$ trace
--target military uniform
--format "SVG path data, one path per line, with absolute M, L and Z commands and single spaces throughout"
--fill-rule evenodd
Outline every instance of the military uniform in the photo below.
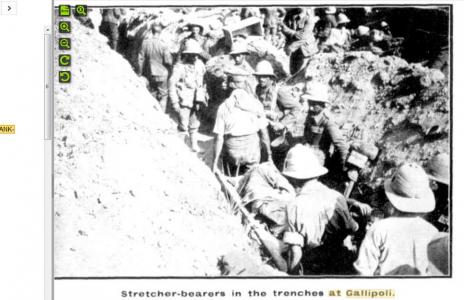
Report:
M 208 52 L 207 45 L 207 41 L 206 37 L 202 36 L 199 36 L 196 38 L 192 36 L 188 36 L 188 37 L 184 39 L 181 43 L 179 51 L 178 59 L 180 60 L 182 51 L 185 49 L 185 45 L 189 39 L 195 40 L 201 47 L 204 50 L 198 55 L 205 61 L 209 60 L 211 57 L 211 56 Z
M 317 44 L 313 32 L 314 23 L 307 14 L 303 13 L 298 14 L 289 14 L 285 17 L 283 22 L 282 31 L 287 38 L 287 43 L 286 45 L 287 51 L 290 55 L 290 70 L 291 74 L 295 74 L 304 65 L 305 59 L 313 55 L 318 52 Z M 301 39 L 296 36 L 297 33 L 301 34 Z
M 343 253 L 343 241 L 348 235 L 356 232 L 359 227 L 350 214 L 346 200 L 341 194 L 333 190 L 316 180 L 313 180 L 306 183 L 298 194 L 296 200 L 287 206 L 287 230 L 284 234 L 283 241 L 287 244 L 300 246 L 303 250 L 303 256 L 301 262 L 306 274 L 314 273 L 315 274 L 336 274 L 341 270 L 351 267 L 350 261 L 348 265 L 343 263 L 348 257 L 340 258 L 347 253 Z
M 266 128 L 268 123 L 265 117 L 262 104 L 253 96 L 242 89 L 235 89 L 227 99 L 219 106 L 213 132 L 218 135 L 224 136 L 224 162 L 229 165 L 229 169 L 236 167 L 244 166 L 246 170 L 260 162 L 261 157 L 259 131 Z
M 244 205 L 252 212 L 256 214 L 258 218 L 267 224 L 270 230 L 276 237 L 280 237 L 286 227 L 286 207 L 289 202 L 295 198 L 295 191 L 288 181 L 278 170 L 272 163 L 266 162 L 254 167 L 246 173 L 240 181 L 237 189 Z
M 326 161 L 326 165 L 329 164 L 336 163 L 336 165 L 329 169 L 335 168 L 339 172 L 343 167 L 348 154 L 348 147 L 336 124 L 332 119 L 330 115 L 327 111 L 323 111 L 322 113 L 316 116 L 308 115 L 305 125 L 304 136 L 305 142 L 310 145 L 318 148 L 325 153 Z M 328 160 L 330 156 L 330 148 L 333 143 L 335 150 L 333 154 L 332 159 Z
M 194 64 L 188 64 L 180 62 L 175 65 L 169 83 L 169 96 L 173 105 L 180 104 L 179 123 L 179 129 L 182 131 L 197 132 L 200 125 L 198 104 L 202 103 L 206 105 L 206 92 L 204 82 L 204 76 L 206 72 L 206 68 L 202 61 L 197 59 Z
M 273 83 L 271 83 L 267 86 L 263 87 L 259 85 L 257 85 L 256 90 L 256 94 L 260 102 L 262 103 L 267 117 L 272 120 L 275 121 L 276 110 L 277 106 L 277 86 Z
M 117 50 L 119 37 L 119 31 L 118 27 L 119 19 L 123 11 L 117 8 L 112 9 L 102 9 L 102 19 L 101 24 L 99 28 L 100 33 L 108 37 L 110 46 L 113 50 Z
M 148 38 L 143 41 L 138 57 L 139 69 L 139 73 L 145 75 L 149 81 L 151 92 L 160 102 L 164 111 L 166 110 L 166 107 L 168 95 L 168 80 L 169 70 L 173 64 L 172 56 L 166 44 L 161 41 L 159 37 L 154 37 L 152 38 Z

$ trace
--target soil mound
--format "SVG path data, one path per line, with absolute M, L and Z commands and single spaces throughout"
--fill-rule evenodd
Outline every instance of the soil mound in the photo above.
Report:
M 330 88 L 331 111 L 348 141 L 352 142 L 363 141 L 378 144 L 383 151 L 375 174 L 370 178 L 379 180 L 391 168 L 407 160 L 423 163 L 437 152 L 449 152 L 450 102 L 448 79 L 441 71 L 430 69 L 419 64 L 410 64 L 401 58 L 393 56 L 380 57 L 370 52 L 347 52 L 341 55 L 326 53 L 316 54 L 306 68 L 289 81 L 290 88 L 301 91 L 312 81 L 326 82 Z
M 211 276 L 220 275 L 218 261 L 232 251 L 248 257 L 258 265 L 262 264 L 257 248 L 247 236 L 238 217 L 232 215 L 216 180 L 208 168 L 194 155 L 177 135 L 175 124 L 165 115 L 154 108 L 156 101 L 147 91 L 144 80 L 136 76 L 128 62 L 120 55 L 109 48 L 104 37 L 95 30 L 88 29 L 73 20 L 73 51 L 72 84 L 68 85 L 56 83 L 55 106 L 55 276 Z M 266 274 L 272 274 L 272 270 L 267 269 Z

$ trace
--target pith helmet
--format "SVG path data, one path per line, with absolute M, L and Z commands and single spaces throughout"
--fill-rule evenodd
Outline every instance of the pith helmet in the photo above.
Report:
M 359 26 L 358 27 L 356 31 L 357 31 L 356 33 L 360 36 L 364 36 L 369 35 L 369 31 L 370 31 L 369 27 L 361 25 Z
M 192 39 L 188 39 L 185 43 L 185 49 L 181 52 L 184 54 L 198 54 L 202 53 L 202 49 L 198 42 Z
M 249 54 L 246 43 L 242 42 L 237 42 L 233 44 L 231 50 L 229 54 L 231 55 L 244 54 Z
M 203 33 L 204 31 L 204 26 L 197 21 L 194 21 L 190 22 L 187 26 L 189 29 L 190 30 L 194 27 L 198 27 L 200 28 L 200 32 Z
M 272 65 L 268 62 L 269 61 L 263 60 L 259 62 L 256 67 L 256 72 L 254 72 L 254 75 L 257 76 L 270 76 L 275 77 L 274 71 Z
M 340 24 L 345 24 L 350 22 L 350 20 L 344 13 L 340 13 L 339 15 L 338 13 L 337 19 L 337 23 Z
M 309 85 L 308 85 L 305 93 L 301 95 L 301 99 L 307 101 L 311 101 L 329 103 L 327 88 L 327 86 L 321 83 L 313 83 Z
M 392 178 L 385 181 L 384 186 L 386 195 L 394 207 L 400 211 L 414 213 L 425 213 L 433 211 L 435 207 L 435 200 L 433 192 L 430 187 L 428 177 L 423 168 L 414 163 L 405 163 L 398 168 Z
M 320 160 L 317 156 L 313 149 L 310 148 L 301 144 L 297 144 L 292 148 L 288 152 L 284 164 L 283 172 L 282 173 L 286 176 L 298 179 L 309 179 L 321 176 L 327 173 L 329 171 L 321 165 Z
M 449 185 L 450 179 L 450 159 L 449 155 L 445 153 L 435 155 L 433 158 L 431 158 L 426 167 L 426 171 L 430 178 L 439 182 Z

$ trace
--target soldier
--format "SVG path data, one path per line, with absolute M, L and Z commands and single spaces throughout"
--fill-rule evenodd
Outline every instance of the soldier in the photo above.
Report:
M 188 131 L 193 152 L 200 151 L 197 143 L 198 139 L 198 130 L 200 125 L 199 114 L 201 110 L 207 105 L 206 91 L 204 81 L 204 77 L 206 72 L 205 65 L 198 58 L 202 50 L 200 46 L 195 40 L 190 40 L 186 42 L 185 48 L 182 53 L 183 58 L 181 62 L 177 63 L 174 67 L 172 75 L 169 81 L 169 96 L 172 103 L 173 109 L 179 116 L 179 129 L 184 132 Z
M 339 173 L 345 170 L 345 163 L 348 153 L 348 145 L 343 137 L 328 111 L 327 107 L 329 103 L 327 89 L 326 85 L 319 83 L 315 83 L 308 87 L 306 93 L 301 96 L 302 99 L 308 103 L 308 115 L 305 123 L 304 138 L 306 143 L 321 150 L 326 155 L 326 161 L 325 165 L 329 168 L 330 172 Z M 330 156 L 330 148 L 333 143 L 335 150 L 332 156 Z
M 151 29 L 154 35 L 148 36 L 143 40 L 141 48 L 138 54 L 138 74 L 143 75 L 147 78 L 150 86 L 150 91 L 155 98 L 160 102 L 163 112 L 167 111 L 166 110 L 168 95 L 168 79 L 169 73 L 172 67 L 173 59 L 168 47 L 160 38 L 160 34 L 162 30 L 162 27 L 160 23 L 154 23 Z
M 345 238 L 358 230 L 359 226 L 351 217 L 345 197 L 338 192 L 326 186 L 318 181 L 318 177 L 326 174 L 328 170 L 322 165 L 314 149 L 298 144 L 288 151 L 284 166 L 283 173 L 295 189 L 297 196 L 295 202 L 287 204 L 287 215 L 288 227 L 283 237 L 283 242 L 289 245 L 288 256 L 288 269 L 291 274 L 298 273 L 300 264 L 308 274 L 310 268 L 314 272 L 329 272 L 337 266 L 330 266 L 331 262 L 337 264 L 342 264 L 336 259 L 342 255 L 341 249 Z M 322 269 L 316 269 L 318 264 Z
M 209 60 L 211 57 L 206 48 L 207 48 L 206 41 L 206 37 L 202 34 L 204 33 L 204 29 L 203 25 L 202 25 L 197 22 L 196 23 L 192 22 L 187 27 L 191 34 L 187 37 L 181 42 L 180 50 L 180 54 L 184 50 L 186 45 L 185 45 L 188 40 L 192 39 L 196 41 L 200 46 L 202 50 L 201 54 L 200 52 L 200 57 L 205 61 Z
M 337 8 L 332 6 L 331 7 L 327 7 L 324 11 L 324 14 L 321 19 L 326 20 L 330 22 L 333 28 L 337 27 L 338 24 L 336 16 L 335 16 L 337 12 Z
M 253 74 L 254 70 L 249 64 L 246 60 L 246 56 L 250 54 L 249 53 L 247 49 L 247 46 L 245 42 L 235 42 L 232 46 L 231 50 L 229 54 L 233 61 L 235 65 L 236 66 L 242 69 L 246 72 L 252 74 Z
M 275 82 L 276 77 L 272 66 L 267 60 L 262 60 L 257 65 L 254 74 L 257 78 L 258 84 L 255 92 L 258 98 L 263 105 L 267 118 L 272 121 L 283 121 L 281 118 L 288 114 L 296 115 L 302 108 L 299 102 L 291 94 L 291 90 L 287 87 L 283 87 Z M 275 126 L 280 127 L 276 123 Z
M 351 22 L 349 18 L 343 13 L 339 13 L 337 17 L 337 24 L 338 22 L 337 28 L 333 29 L 331 33 L 333 39 L 335 39 L 335 44 L 339 46 L 345 50 L 347 50 L 350 48 L 351 40 L 351 31 L 346 28 L 347 24 Z
M 257 78 L 258 84 L 256 87 L 256 94 L 258 98 L 263 105 L 265 111 L 266 117 L 272 121 L 276 121 L 278 116 L 276 109 L 277 91 L 278 88 L 275 83 L 275 78 L 274 71 L 271 64 L 265 60 L 261 60 L 257 65 L 254 74 Z
M 236 41 L 232 46 L 231 50 L 229 54 L 233 62 L 234 66 L 235 66 L 241 69 L 245 72 L 250 74 L 246 83 L 253 93 L 256 85 L 256 81 L 253 77 L 254 70 L 247 61 L 246 58 L 249 54 L 247 49 L 247 45 L 245 41 Z
M 391 32 L 389 24 L 385 21 L 382 21 L 380 24 L 380 29 L 384 34 L 384 36 L 388 39 L 392 39 L 393 37 L 392 33 Z
M 313 32 L 314 22 L 315 24 L 314 16 L 310 16 L 305 8 L 297 8 L 297 9 L 290 11 L 285 17 L 281 24 L 283 33 L 287 38 L 286 51 L 289 56 L 290 54 L 290 73 L 294 74 L 300 70 L 311 56 L 318 52 L 317 44 L 314 37 Z
M 120 17 L 123 13 L 123 10 L 118 8 L 114 8 L 112 9 L 102 9 L 101 12 L 102 16 L 102 20 L 99 29 L 100 33 L 108 37 L 110 47 L 114 50 L 118 50 L 119 31 L 118 26 Z
M 449 234 L 447 233 L 439 232 L 434 238 L 428 245 L 427 250 L 427 254 L 429 262 L 428 267 L 428 275 L 433 276 L 448 276 L 449 274 L 450 263 L 449 258 L 450 254 L 449 241 Z
M 358 258 L 354 265 L 359 274 L 366 276 L 381 275 L 426 275 L 428 266 L 427 247 L 430 241 L 434 238 L 438 231 L 434 226 L 423 219 L 423 215 L 434 210 L 435 206 L 434 194 L 429 186 L 429 181 L 425 172 L 421 167 L 414 163 L 405 163 L 399 167 L 391 178 L 385 181 L 384 190 L 387 200 L 383 207 L 387 218 L 375 222 L 368 231 L 361 245 Z
M 267 129 L 268 122 L 265 117 L 263 106 L 255 97 L 252 90 L 248 90 L 247 80 L 251 74 L 237 67 L 231 67 L 225 72 L 228 74 L 229 86 L 232 91 L 229 97 L 219 106 L 213 131 L 215 134 L 215 151 L 213 165 L 213 170 L 218 167 L 219 158 L 222 152 L 224 152 L 223 161 L 229 176 L 240 173 L 249 169 L 260 162 L 261 158 L 261 143 L 263 144 L 267 153 L 268 160 L 272 160 L 269 137 Z
M 436 201 L 436 206 L 435 210 L 426 216 L 426 219 L 441 231 L 449 231 L 449 191 L 448 193 L 450 178 L 450 166 L 449 168 L 450 159 L 449 155 L 445 153 L 440 153 L 431 158 L 426 167 L 426 171 L 430 178 Z
M 250 169 L 241 179 L 238 184 L 237 190 L 242 198 L 243 203 L 252 213 L 256 214 L 256 218 L 266 224 L 273 235 L 280 239 L 286 226 L 286 207 L 289 202 L 295 198 L 295 191 L 288 181 L 279 171 L 274 164 L 268 162 L 264 162 Z

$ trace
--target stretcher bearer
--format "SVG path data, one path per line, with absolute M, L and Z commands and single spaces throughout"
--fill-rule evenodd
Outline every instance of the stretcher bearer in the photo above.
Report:
M 239 67 L 240 68 L 251 75 L 254 71 L 253 69 L 247 61 L 246 58 L 249 54 L 249 51 L 247 50 L 247 46 L 246 42 L 242 42 L 238 41 L 240 42 L 234 42 L 234 43 L 229 54 L 233 61 L 235 66 Z
M 152 30 L 153 35 L 148 37 L 143 40 L 141 48 L 138 54 L 138 71 L 139 75 L 144 75 L 148 80 L 151 94 L 160 102 L 163 112 L 166 111 L 168 96 L 168 76 L 173 64 L 173 58 L 166 43 L 164 43 L 160 37 L 163 27 L 158 21 L 152 25 L 151 32 Z
M 173 71 L 172 75 L 169 81 L 169 95 L 174 111 L 179 115 L 179 129 L 182 131 L 188 131 L 193 151 L 199 151 L 198 142 L 198 130 L 200 126 L 199 112 L 207 103 L 207 96 L 204 81 L 206 70 L 205 66 L 199 57 L 202 50 L 199 44 L 195 41 L 191 39 L 186 42 L 185 48 L 182 52 L 183 60 L 175 65 Z
M 276 121 L 278 116 L 276 109 L 277 107 L 277 91 L 278 87 L 275 82 L 275 76 L 274 71 L 271 64 L 265 60 L 261 60 L 257 65 L 254 74 L 258 80 L 258 84 L 256 88 L 256 94 L 261 103 L 263 104 L 266 116 L 266 117 L 272 121 Z
M 286 157 L 282 174 L 286 177 L 295 189 L 297 195 L 296 200 L 287 205 L 287 219 L 288 225 L 282 241 L 288 245 L 288 269 L 291 274 L 299 273 L 301 266 L 306 274 L 312 273 L 321 274 L 337 274 L 344 266 L 342 265 L 344 253 L 342 245 L 344 240 L 347 236 L 356 232 L 359 227 L 350 214 L 346 200 L 341 194 L 318 181 L 319 177 L 327 173 L 327 169 L 321 165 L 321 160 L 317 155 L 315 150 L 297 143 L 288 153 Z
M 181 55 L 184 49 L 185 51 L 186 44 L 188 40 L 195 40 L 200 46 L 202 50 L 200 54 L 200 56 L 205 62 L 211 58 L 210 54 L 208 53 L 206 47 L 205 49 L 206 38 L 204 35 L 204 27 L 198 22 L 192 22 L 188 25 L 188 29 L 192 33 L 182 41 L 180 47 L 180 53 Z
M 348 154 L 348 146 L 332 117 L 329 113 L 327 108 L 329 104 L 327 89 L 326 85 L 319 83 L 313 83 L 301 97 L 308 105 L 308 114 L 306 122 L 304 135 L 306 143 L 323 151 L 326 157 L 326 161 L 325 165 L 329 168 L 330 172 L 339 173 L 343 171 L 346 158 Z M 335 150 L 332 156 L 330 154 L 330 150 L 332 144 Z
M 108 37 L 110 47 L 114 50 L 118 50 L 119 32 L 118 27 L 120 18 L 124 13 L 123 9 L 115 8 L 113 9 L 101 9 L 102 19 L 101 24 L 99 28 L 100 33 Z
M 222 153 L 226 173 L 230 175 L 239 174 L 260 162 L 261 158 L 261 144 L 263 144 L 268 156 L 268 160 L 271 160 L 271 153 L 269 137 L 267 130 L 268 121 L 266 119 L 264 110 L 262 105 L 247 87 L 247 79 L 251 74 L 237 67 L 231 67 L 226 72 L 228 75 L 229 85 L 232 91 L 229 97 L 219 106 L 213 131 L 215 134 L 215 152 L 213 165 L 213 169 L 218 167 L 219 159 Z
M 245 72 L 250 74 L 246 82 L 248 90 L 249 88 L 253 93 L 257 83 L 253 76 L 254 70 L 250 65 L 246 59 L 249 54 L 247 47 L 247 43 L 244 41 L 235 41 L 232 46 L 229 55 L 232 61 L 233 65 L 241 69 Z
M 429 180 L 424 170 L 415 163 L 405 163 L 398 168 L 393 176 L 383 184 L 387 200 L 382 209 L 388 217 L 374 223 L 367 233 L 361 245 L 358 258 L 354 265 L 359 274 L 366 276 L 381 275 L 427 275 L 428 262 L 427 249 L 428 245 L 438 232 L 434 226 L 423 219 L 423 215 L 434 210 L 435 206 L 434 195 L 429 185 Z

